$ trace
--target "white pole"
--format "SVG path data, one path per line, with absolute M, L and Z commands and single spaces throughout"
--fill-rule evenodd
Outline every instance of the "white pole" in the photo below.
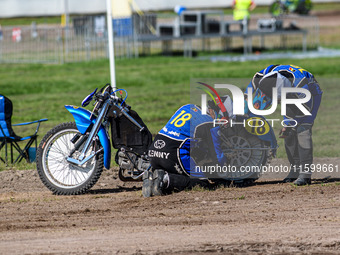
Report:
M 65 23 L 65 51 L 66 55 L 69 53 L 68 48 L 69 32 L 69 15 L 68 4 L 68 0 L 64 0 L 64 7 Z
M 106 0 L 107 16 L 107 23 L 108 37 L 109 53 L 110 69 L 111 85 L 114 91 L 116 88 L 115 69 L 114 51 L 113 34 L 112 15 L 112 11 L 111 0 Z
M 64 10 L 65 18 L 66 28 L 68 28 L 69 24 L 69 15 L 68 4 L 68 0 L 64 0 Z

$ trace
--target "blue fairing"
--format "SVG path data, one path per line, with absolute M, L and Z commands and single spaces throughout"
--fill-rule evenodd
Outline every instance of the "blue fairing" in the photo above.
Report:
M 65 107 L 73 116 L 74 117 L 77 128 L 84 135 L 89 126 L 93 123 L 95 123 L 96 119 L 97 118 L 93 117 L 90 120 L 91 112 L 85 109 L 70 105 L 65 105 Z M 98 132 L 98 136 L 102 146 L 103 146 L 104 152 L 104 167 L 108 169 L 110 168 L 111 154 L 111 147 L 110 143 L 109 138 L 105 129 L 102 125 Z

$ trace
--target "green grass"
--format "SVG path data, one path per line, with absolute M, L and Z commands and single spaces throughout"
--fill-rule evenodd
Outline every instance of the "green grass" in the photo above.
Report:
M 250 80 L 254 73 L 272 63 L 294 64 L 302 67 L 315 74 L 324 91 L 322 103 L 313 131 L 315 157 L 334 157 L 339 156 L 339 130 L 340 122 L 338 113 L 340 92 L 339 88 L 340 74 L 340 58 L 272 61 L 268 60 L 253 62 L 237 62 L 233 63 L 204 61 L 179 57 L 148 57 L 136 59 L 122 59 L 116 61 L 116 78 L 118 87 L 127 89 L 129 96 L 127 102 L 138 112 L 153 134 L 157 133 L 180 106 L 189 102 L 190 86 L 190 78 L 246 78 Z M 62 122 L 73 121 L 72 115 L 63 106 L 67 104 L 80 105 L 83 98 L 97 87 L 101 87 L 109 81 L 109 60 L 57 65 L 29 64 L 1 64 L 0 73 L 0 93 L 5 95 L 13 101 L 14 107 L 12 123 L 19 123 L 48 117 L 48 121 L 41 124 L 39 141 L 46 132 L 54 126 Z M 33 125 L 31 129 L 18 127 L 14 130 L 20 135 L 27 135 L 33 132 L 35 127 Z M 278 157 L 285 157 L 283 142 L 280 138 Z M 24 164 L 20 169 L 26 169 L 30 166 Z M 275 131 L 277 135 L 280 127 L 276 126 Z
M 234 200 L 244 200 L 245 198 L 245 196 L 243 195 L 239 197 L 235 197 Z

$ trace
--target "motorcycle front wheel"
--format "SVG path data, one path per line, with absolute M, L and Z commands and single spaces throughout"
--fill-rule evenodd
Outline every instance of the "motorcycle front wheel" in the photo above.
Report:
M 98 154 L 82 166 L 78 166 L 67 161 L 68 156 L 75 157 L 80 155 L 85 139 L 82 139 L 83 135 L 78 130 L 74 122 L 67 123 L 63 123 L 50 130 L 43 138 L 37 150 L 37 170 L 40 178 L 44 185 L 56 195 L 72 195 L 83 194 L 93 187 L 100 177 L 103 170 L 103 154 L 102 152 Z M 92 149 L 98 150 L 101 146 L 99 141 L 97 145 L 93 144 Z M 89 149 L 86 156 L 87 156 L 91 153 L 91 149 Z M 77 140 L 73 138 L 77 136 Z

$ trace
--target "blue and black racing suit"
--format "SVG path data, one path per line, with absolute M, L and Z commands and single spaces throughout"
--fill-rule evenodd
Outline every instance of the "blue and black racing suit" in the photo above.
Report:
M 292 167 L 292 170 L 289 176 L 293 179 L 298 177 L 305 178 L 305 177 L 310 178 L 310 173 L 307 173 L 307 176 L 298 176 L 299 173 L 298 168 L 302 174 L 302 172 L 309 172 L 313 159 L 312 128 L 315 119 L 321 102 L 322 93 L 323 93 L 318 83 L 312 74 L 304 69 L 293 65 L 271 65 L 266 68 L 256 73 L 247 88 L 246 94 L 248 92 L 248 88 L 253 87 L 254 92 L 259 86 L 259 82 L 264 76 L 273 72 L 277 72 L 289 80 L 291 87 L 302 88 L 307 89 L 311 94 L 311 98 L 308 102 L 304 104 L 305 107 L 312 115 L 304 115 L 294 104 L 288 104 L 287 109 L 286 116 L 283 116 L 285 125 L 290 126 L 294 126 L 296 127 L 287 128 L 287 136 L 285 139 L 285 147 L 287 155 Z M 302 95 L 298 93 L 288 93 L 287 98 L 298 98 Z
M 227 163 L 220 146 L 218 131 L 220 127 L 213 127 L 213 119 L 208 115 L 203 115 L 200 108 L 192 104 L 187 104 L 178 109 L 163 128 L 158 133 L 149 149 L 148 154 L 153 169 L 162 169 L 168 172 L 170 179 L 170 183 L 177 183 L 179 187 L 171 187 L 180 190 L 200 183 L 200 178 L 205 178 L 207 173 L 202 173 L 196 165 L 197 160 L 192 154 L 192 147 L 201 147 L 197 150 L 205 150 L 208 155 L 203 155 L 209 158 L 213 162 L 222 165 Z M 183 181 L 175 182 L 171 181 L 171 177 L 175 177 L 182 176 Z

